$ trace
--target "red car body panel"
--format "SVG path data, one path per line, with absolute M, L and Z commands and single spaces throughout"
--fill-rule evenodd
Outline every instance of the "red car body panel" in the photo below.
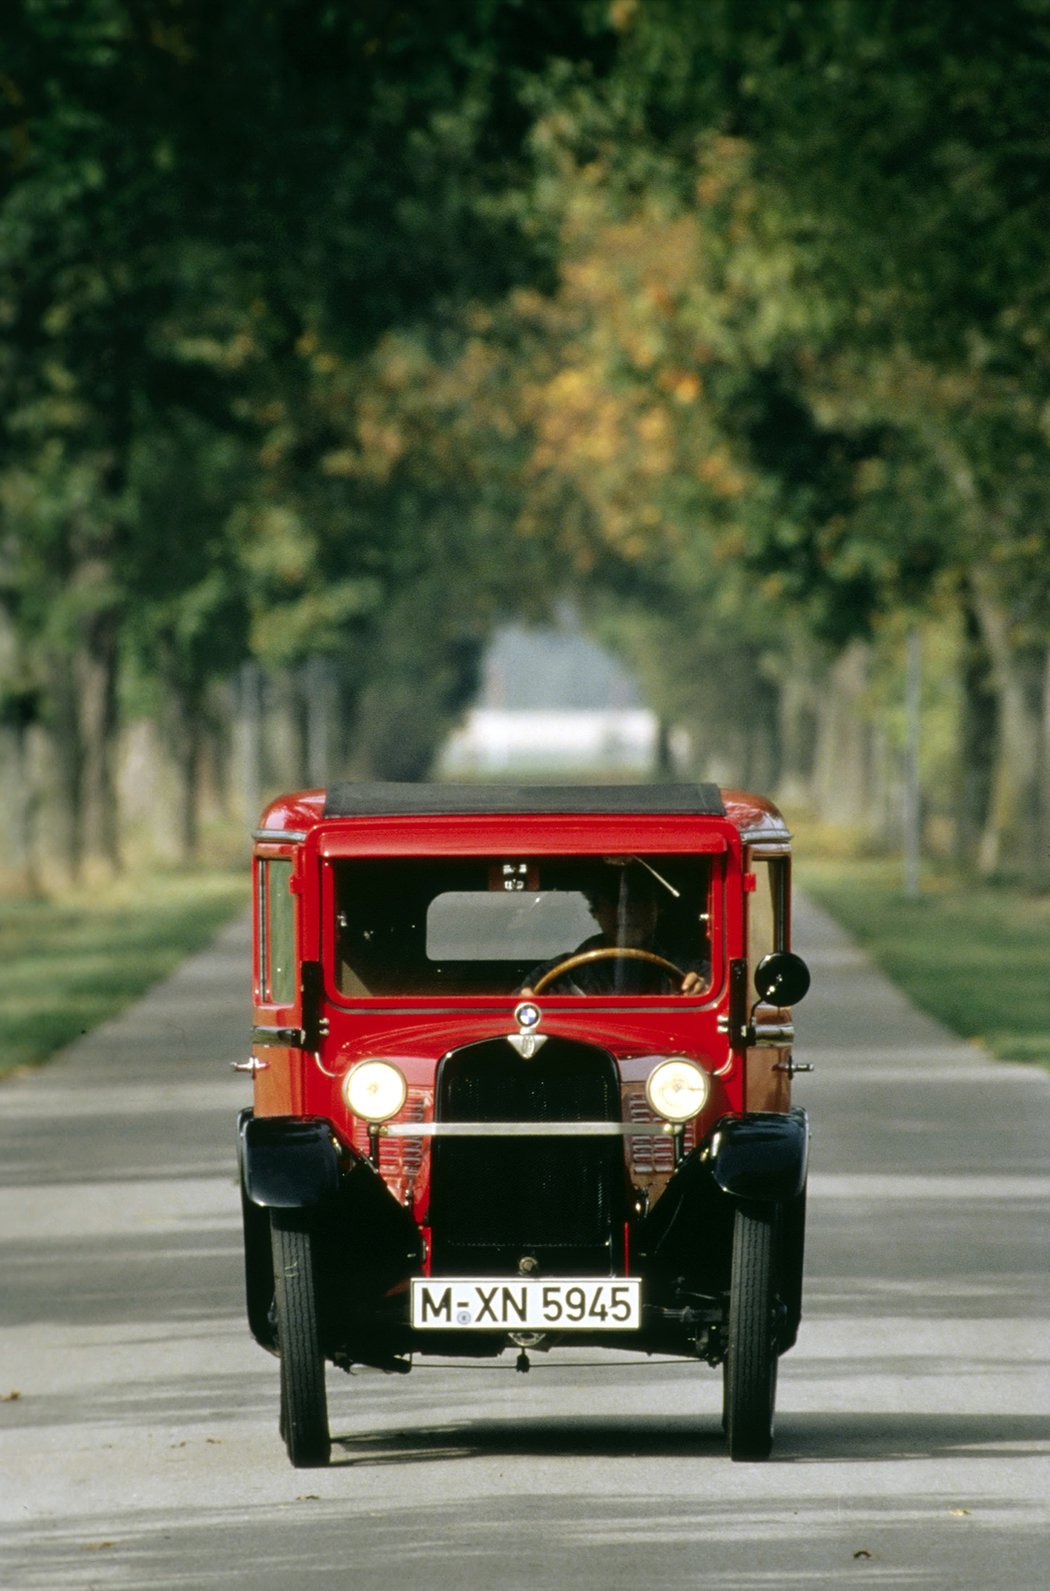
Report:
M 322 924 L 334 920 L 329 861 L 347 857 L 500 855 L 600 855 L 625 852 L 708 854 L 724 863 L 724 915 L 716 927 L 715 985 L 700 999 L 615 997 L 586 1000 L 544 995 L 545 1033 L 584 1038 L 607 1048 L 617 1057 L 624 1083 L 643 1083 L 648 1068 L 640 1058 L 671 1053 L 697 1058 L 713 1076 L 713 1087 L 695 1136 L 728 1111 L 790 1109 L 790 1078 L 773 1070 L 780 1054 L 731 1046 L 726 1030 L 729 1021 L 728 960 L 746 944 L 751 854 L 787 855 L 790 836 L 783 818 L 771 801 L 746 792 L 722 791 L 725 817 L 557 814 L 324 817 L 325 791 L 312 790 L 282 796 L 265 810 L 255 837 L 257 857 L 291 857 L 301 959 L 320 961 L 324 969 L 323 1019 L 328 1028 L 316 1049 L 256 1043 L 255 1115 L 315 1115 L 328 1117 L 353 1142 L 356 1135 L 339 1088 L 346 1072 L 357 1060 L 379 1056 L 398 1061 L 414 1093 L 408 1108 L 418 1109 L 419 1091 L 432 1090 L 436 1063 L 449 1048 L 514 1028 L 512 1016 L 520 995 L 350 998 L 334 987 L 330 935 L 326 943 Z M 257 975 L 254 990 L 255 1028 L 299 1029 L 303 1015 L 299 999 L 279 1005 L 263 1003 Z M 781 1011 L 763 1012 L 770 1021 L 781 1020 Z M 258 967 L 258 913 L 254 956 Z M 394 1173 L 401 1196 L 404 1179 Z

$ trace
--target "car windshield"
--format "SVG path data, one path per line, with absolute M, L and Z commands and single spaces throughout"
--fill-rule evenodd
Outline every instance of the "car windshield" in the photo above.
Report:
M 710 857 L 634 855 L 590 858 L 530 857 L 361 859 L 334 863 L 337 969 L 340 992 L 353 995 L 497 994 L 530 991 L 573 996 L 702 993 L 710 987 Z

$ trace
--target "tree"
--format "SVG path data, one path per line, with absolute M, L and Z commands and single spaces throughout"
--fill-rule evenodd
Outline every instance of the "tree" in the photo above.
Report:
M 301 477 L 331 450 L 326 439 L 303 433 L 294 410 L 305 348 L 354 364 L 390 326 L 408 319 L 450 320 L 458 306 L 552 272 L 552 238 L 522 204 L 530 116 L 521 89 L 553 53 L 585 54 L 606 30 L 588 7 L 547 6 L 527 16 L 513 0 L 395 9 L 371 0 L 347 10 L 313 0 L 245 1 L 218 8 L 193 0 L 25 0 L 5 23 L 0 205 L 0 312 L 6 327 L 0 469 L 7 477 L 6 562 L 26 581 L 76 592 L 69 625 L 40 629 L 29 594 L 11 628 L 26 656 L 44 643 L 39 687 L 65 759 L 71 859 L 92 847 L 119 862 L 113 772 L 122 637 L 133 609 L 126 571 L 147 571 L 156 552 L 157 522 L 145 516 L 153 445 L 167 438 L 220 433 L 261 454 L 257 479 L 224 504 L 233 554 L 214 550 L 213 511 L 202 534 L 200 580 L 184 578 L 178 619 L 165 592 L 157 618 L 138 624 L 138 662 L 165 657 L 191 723 L 200 683 L 199 627 L 228 603 L 256 609 L 286 542 L 297 537 L 296 502 L 274 497 L 266 454 L 283 423 Z M 338 517 L 355 527 L 333 564 L 332 522 L 300 569 L 298 597 L 281 614 L 313 646 L 311 611 L 332 633 L 359 620 L 389 566 L 381 528 L 344 482 Z M 184 541 L 214 483 L 186 493 L 176 532 Z M 239 596 L 207 584 L 219 567 L 223 587 L 241 570 L 246 588 Z M 46 520 L 47 556 L 34 561 Z M 204 470 L 216 450 L 203 443 Z
M 722 240 L 709 248 L 745 312 L 719 324 L 738 336 L 715 407 L 738 458 L 764 487 L 765 508 L 740 532 L 740 554 L 814 626 L 848 641 L 901 601 L 927 607 L 954 588 L 988 660 L 967 674 L 979 691 L 965 716 L 971 723 L 988 702 L 977 683 L 989 671 L 997 707 L 996 760 L 982 850 L 986 867 L 1030 855 L 1030 815 L 1037 810 L 1047 637 L 1047 480 L 1039 465 L 1048 389 L 1047 147 L 1041 121 L 1050 81 L 1050 9 L 1044 0 L 1015 0 L 991 16 L 935 0 L 908 7 L 847 0 L 833 7 L 753 8 L 732 0 L 683 12 L 659 3 L 621 9 L 625 41 L 605 104 L 615 112 L 601 147 L 617 149 L 630 137 L 632 155 L 605 168 L 620 205 L 637 196 L 642 162 L 659 174 L 669 210 L 702 217 Z M 594 133 L 589 127 L 580 142 L 593 164 Z

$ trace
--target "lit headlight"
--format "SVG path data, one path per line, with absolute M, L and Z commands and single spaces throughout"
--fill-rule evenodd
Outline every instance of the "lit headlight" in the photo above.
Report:
M 407 1097 L 407 1083 L 401 1071 L 392 1063 L 381 1060 L 366 1060 L 353 1067 L 343 1083 L 344 1096 L 351 1111 L 368 1122 L 379 1123 L 389 1120 L 401 1110 Z
M 647 1099 L 654 1112 L 673 1123 L 682 1123 L 698 1115 L 703 1108 L 708 1094 L 708 1079 L 706 1074 L 696 1063 L 683 1059 L 668 1059 L 655 1066 L 646 1080 L 645 1089 Z

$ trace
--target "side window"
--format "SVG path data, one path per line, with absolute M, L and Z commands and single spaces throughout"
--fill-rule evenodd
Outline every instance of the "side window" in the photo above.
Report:
M 262 859 L 258 865 L 258 911 L 259 985 L 261 1002 L 265 1004 L 292 1004 L 295 999 L 294 899 L 290 891 L 291 859 Z
M 785 858 L 771 859 L 755 859 L 752 864 L 756 880 L 755 888 L 749 896 L 748 937 L 749 1001 L 753 1004 L 757 997 L 753 982 L 755 969 L 764 956 L 776 949 L 786 948 L 786 893 L 787 883 Z

